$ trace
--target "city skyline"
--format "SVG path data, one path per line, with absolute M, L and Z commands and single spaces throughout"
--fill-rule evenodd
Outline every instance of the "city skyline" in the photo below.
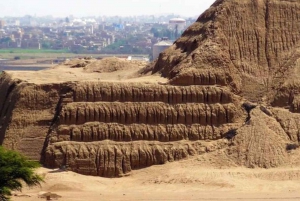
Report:
M 8 1 L 0 2 L 1 11 L 0 13 L 0 17 L 10 16 L 13 17 L 18 17 L 26 15 L 46 16 L 51 15 L 57 17 L 63 17 L 73 15 L 77 17 L 90 16 L 127 16 L 150 15 L 171 14 L 175 14 L 188 17 L 198 16 L 206 10 L 216 0 L 202 0 L 204 1 L 192 0 L 187 1 L 179 0 L 150 0 L 146 1 L 136 0 L 129 0 L 125 1 L 117 0 L 107 0 L 103 1 L 95 0 L 75 0 L 77 1 L 69 0 L 26 0 L 28 1 L 20 0 L 15 0 L 13 1 Z

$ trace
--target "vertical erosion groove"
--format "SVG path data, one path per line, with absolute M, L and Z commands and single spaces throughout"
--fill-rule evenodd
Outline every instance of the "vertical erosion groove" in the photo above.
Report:
M 270 12 L 269 8 L 270 4 L 270 0 L 266 0 L 265 11 L 265 28 L 266 32 L 265 39 L 265 51 L 266 59 L 268 64 L 269 74 L 271 71 L 271 67 L 272 67 L 270 56 L 270 44 L 271 46 L 269 39 L 270 41 L 269 35 L 270 29 L 269 25 L 270 21 L 270 15 L 269 17 Z

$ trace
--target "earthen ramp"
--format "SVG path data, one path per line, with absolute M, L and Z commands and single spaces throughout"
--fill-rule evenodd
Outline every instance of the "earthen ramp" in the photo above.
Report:
M 83 174 L 108 177 L 124 176 L 132 170 L 184 159 L 193 156 L 217 151 L 237 165 L 249 167 L 260 167 L 269 168 L 291 164 L 290 150 L 298 147 L 300 129 L 299 125 L 300 115 L 299 54 L 300 2 L 289 0 L 220 0 L 198 18 L 169 49 L 163 52 L 152 66 L 144 69 L 144 73 L 150 72 L 154 75 L 139 75 L 139 65 L 131 71 L 124 63 L 116 66 L 121 69 L 111 70 L 106 62 L 103 68 L 98 61 L 87 59 L 68 62 L 49 70 L 29 73 L 2 73 L 0 80 L 0 143 L 9 148 L 18 150 L 33 159 L 41 160 L 46 167 L 64 167 Z

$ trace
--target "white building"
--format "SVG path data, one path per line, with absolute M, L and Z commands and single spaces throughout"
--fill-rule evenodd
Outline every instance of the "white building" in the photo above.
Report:
M 173 44 L 171 41 L 162 40 L 164 41 L 161 41 L 157 43 L 153 46 L 153 60 L 157 59 L 160 56 L 158 55 Z
M 185 29 L 186 27 L 186 20 L 181 18 L 174 18 L 169 20 L 169 28 L 173 31 L 174 35 L 174 39 L 177 39 Z

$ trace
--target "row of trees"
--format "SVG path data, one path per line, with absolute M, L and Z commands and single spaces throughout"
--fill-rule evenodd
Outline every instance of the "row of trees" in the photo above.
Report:
M 139 47 L 131 45 L 136 43 L 139 39 L 139 38 L 132 36 L 130 36 L 125 39 L 122 39 L 116 40 L 116 42 L 106 47 L 101 50 L 101 53 L 112 54 L 151 54 L 151 49 L 148 49 L 144 47 Z

